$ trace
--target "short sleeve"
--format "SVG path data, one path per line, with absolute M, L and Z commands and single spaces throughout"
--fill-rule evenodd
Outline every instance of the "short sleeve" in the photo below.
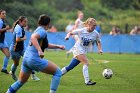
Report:
M 34 32 L 40 36 L 40 38 L 44 38 L 46 36 L 46 32 L 42 30 L 37 30 L 39 31 Z
M 3 25 L 3 23 L 0 19 L 0 29 L 2 29 Z
M 15 28 L 16 38 L 18 38 L 22 37 L 22 28 L 17 27 L 19 28 Z

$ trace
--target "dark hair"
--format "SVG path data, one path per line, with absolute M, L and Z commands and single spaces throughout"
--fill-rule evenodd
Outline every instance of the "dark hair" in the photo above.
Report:
M 19 22 L 21 22 L 27 18 L 28 17 L 22 16 L 20 16 L 14 23 L 13 28 L 13 30 L 18 23 L 19 25 Z
M 1 13 L 2 12 L 6 10 L 0 9 L 0 15 Z
M 50 21 L 50 17 L 44 14 L 42 16 L 41 14 L 38 20 L 38 25 L 43 25 L 44 26 L 49 25 Z

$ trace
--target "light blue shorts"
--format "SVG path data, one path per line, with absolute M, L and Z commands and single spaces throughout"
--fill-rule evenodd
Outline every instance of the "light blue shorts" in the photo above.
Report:
M 48 65 L 48 60 L 44 59 L 42 59 L 39 57 L 34 58 L 28 57 L 23 57 L 22 65 L 21 68 L 24 73 L 27 73 L 32 71 L 33 70 L 38 71 L 36 72 L 44 70 Z
M 0 49 L 7 48 L 8 48 L 8 45 L 6 41 L 3 42 L 5 43 L 0 43 Z

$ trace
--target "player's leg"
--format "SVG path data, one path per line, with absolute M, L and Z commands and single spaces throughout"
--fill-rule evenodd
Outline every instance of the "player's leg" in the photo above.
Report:
M 60 82 L 60 79 L 62 75 L 61 71 L 58 67 L 58 66 L 53 63 L 49 61 L 50 62 L 46 62 L 48 63 L 46 67 L 42 70 L 42 72 L 48 74 L 52 74 L 53 75 L 50 87 L 50 93 L 56 93 L 58 87 Z
M 21 70 L 19 75 L 19 79 L 14 83 L 10 86 L 6 93 L 16 93 L 23 85 L 24 83 L 25 85 L 25 81 L 26 83 L 31 73 L 31 71 L 27 73 L 25 73 L 25 72 Z
M 31 74 L 31 79 L 33 79 L 35 81 L 39 81 L 40 79 L 35 75 L 35 71 L 33 70 Z M 26 50 L 25 46 L 22 52 L 20 52 L 20 55 L 23 56 L 25 52 L 25 48 Z
M 17 78 L 15 73 L 17 69 L 18 64 L 19 66 L 20 56 L 18 57 L 14 55 L 11 53 L 11 56 L 14 63 L 12 64 L 10 74 L 11 74 L 13 79 L 14 79 L 16 82 Z
M 28 60 L 25 58 L 23 58 L 22 64 L 19 76 L 18 80 L 10 86 L 6 93 L 16 93 L 16 90 L 17 92 L 28 79 L 32 71 L 33 70 L 29 68 L 28 64 L 30 63 L 29 60 Z
M 80 62 L 78 59 L 74 58 L 73 57 L 69 65 L 65 67 L 64 67 L 61 69 L 62 75 L 66 74 L 67 72 L 71 70 L 79 64 Z
M 66 52 L 66 57 L 68 58 L 70 54 L 71 52 L 72 54 L 72 47 L 70 50 Z
M 97 83 L 95 82 L 91 82 L 89 78 L 88 66 L 89 64 L 88 65 L 88 60 L 85 54 L 82 54 L 80 55 L 77 56 L 78 61 L 79 59 L 80 61 L 83 65 L 83 69 L 82 72 L 83 70 L 83 75 L 85 80 L 85 84 L 88 85 L 95 85 Z
M 9 74 L 7 70 L 7 68 L 9 60 L 10 55 L 9 50 L 6 46 L 5 48 L 0 49 L 2 50 L 2 51 L 5 55 L 3 62 L 3 66 L 1 72 L 3 72 L 7 74 Z

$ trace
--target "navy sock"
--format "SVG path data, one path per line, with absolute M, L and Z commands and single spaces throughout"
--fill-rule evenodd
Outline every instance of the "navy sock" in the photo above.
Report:
M 67 72 L 68 71 L 72 69 L 77 66 L 80 62 L 80 61 L 74 58 L 73 57 L 69 65 L 67 66 L 66 67 Z

